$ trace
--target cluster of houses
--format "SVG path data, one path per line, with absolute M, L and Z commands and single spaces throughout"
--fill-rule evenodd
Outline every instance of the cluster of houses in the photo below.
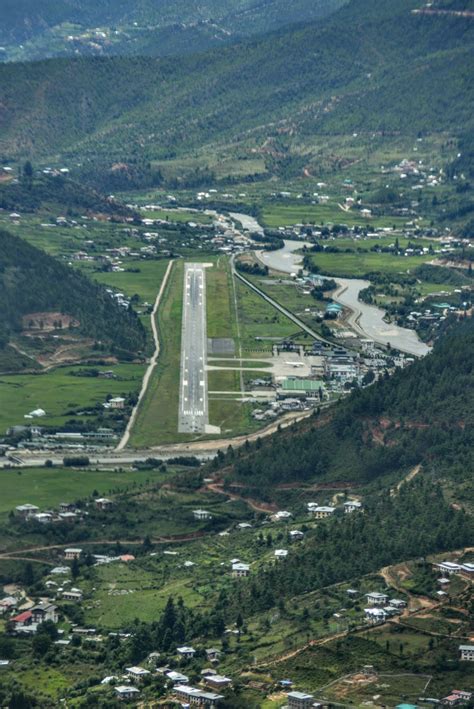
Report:
M 16 506 L 15 511 L 18 518 L 29 522 L 34 521 L 43 524 L 48 524 L 60 522 L 64 522 L 73 523 L 81 520 L 89 514 L 86 510 L 80 509 L 74 504 L 62 502 L 57 510 L 52 509 L 42 512 L 38 506 L 28 503 L 23 504 Z M 97 509 L 104 511 L 110 509 L 113 505 L 113 501 L 107 498 L 100 497 L 94 500 L 94 504 Z
M 138 700 L 141 692 L 139 688 L 147 678 L 155 676 L 163 676 L 167 681 L 170 696 L 186 705 L 208 707 L 215 707 L 225 698 L 220 692 L 232 686 L 232 679 L 218 673 L 213 667 L 207 667 L 201 671 L 200 687 L 191 686 L 189 676 L 182 672 L 166 666 L 156 666 L 160 654 L 153 652 L 148 658 L 148 664 L 152 663 L 155 666 L 153 670 L 140 666 L 127 667 L 121 676 L 106 676 L 100 684 L 109 684 L 122 681 L 123 684 L 117 684 L 114 688 L 117 697 L 122 700 Z M 191 646 L 177 647 L 176 656 L 178 660 L 193 660 L 197 651 Z M 205 652 L 207 661 L 211 664 L 219 664 L 220 651 L 215 648 L 207 648 Z
M 402 599 L 389 598 L 388 594 L 381 592 L 374 591 L 366 594 L 367 606 L 364 610 L 365 618 L 369 623 L 374 624 L 384 622 L 391 617 L 402 614 L 407 605 L 406 601 Z
M 324 519 L 332 517 L 337 511 L 338 507 L 321 505 L 315 502 L 308 502 L 307 505 L 308 512 L 316 519 Z M 344 502 L 339 508 L 343 510 L 344 514 L 349 514 L 354 512 L 363 510 L 363 504 L 358 500 L 352 499 Z

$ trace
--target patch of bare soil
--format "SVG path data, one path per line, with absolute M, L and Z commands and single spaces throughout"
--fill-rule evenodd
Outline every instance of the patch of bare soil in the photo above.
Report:
M 79 326 L 79 321 L 71 316 L 60 312 L 36 312 L 27 314 L 22 317 L 22 326 L 25 332 L 23 334 L 38 333 L 45 333 L 53 331 L 61 331 L 61 330 Z

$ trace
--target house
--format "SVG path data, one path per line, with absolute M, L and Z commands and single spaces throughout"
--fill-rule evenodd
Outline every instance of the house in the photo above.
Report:
M 34 514 L 39 513 L 39 507 L 31 504 L 24 504 L 16 507 L 16 511 L 21 517 L 27 518 Z
M 242 523 L 237 524 L 237 528 L 240 529 L 247 529 L 252 528 L 252 526 L 251 524 L 246 522 L 242 522 Z
M 33 616 L 31 611 L 25 611 L 14 617 L 10 619 L 14 626 L 15 630 L 18 630 L 26 626 L 30 626 L 33 621 Z
M 400 599 L 391 599 L 389 602 L 390 606 L 391 606 L 398 609 L 402 609 L 406 607 L 408 603 L 404 600 Z
M 72 503 L 67 503 L 64 502 L 60 503 L 59 508 L 60 512 L 73 512 L 75 509 L 75 505 Z
M 76 512 L 68 511 L 64 512 L 60 512 L 58 516 L 61 522 L 73 522 L 77 520 L 78 516 Z
M 177 652 L 180 656 L 185 658 L 188 659 L 192 659 L 194 656 L 196 651 L 193 647 L 189 646 L 183 646 L 177 648 Z
M 18 604 L 17 600 L 13 597 L 11 595 L 0 600 L 0 614 L 11 611 L 16 608 Z
M 452 693 L 442 699 L 441 702 L 443 705 L 450 706 L 455 706 L 459 704 L 464 703 L 464 699 L 462 699 L 456 691 L 453 691 Z M 465 693 L 468 694 L 470 693 Z
M 179 672 L 172 670 L 167 672 L 166 671 L 165 676 L 174 684 L 185 684 L 190 681 L 189 680 L 188 676 L 185 675 Z
M 108 402 L 108 408 L 115 409 L 124 409 L 125 407 L 125 398 L 121 397 L 113 397 L 115 398 L 111 398 Z
M 83 600 L 83 592 L 78 589 L 73 588 L 73 589 L 63 591 L 62 595 L 62 599 L 75 602 L 79 602 Z
M 358 511 L 362 509 L 362 504 L 360 501 L 354 500 L 349 500 L 344 503 L 344 513 L 351 513 L 355 511 Z
M 126 672 L 129 677 L 135 680 L 140 681 L 145 677 L 151 674 L 149 670 L 146 669 L 139 666 L 132 666 L 126 668 Z
M 454 705 L 462 703 L 469 703 L 473 697 L 472 692 L 468 692 L 461 690 L 452 690 L 451 694 L 443 699 L 441 703 L 453 706 Z
M 127 563 L 135 560 L 135 556 L 131 554 L 126 554 L 119 556 L 119 560 L 122 562 Z
M 466 562 L 461 565 L 461 573 L 466 576 L 471 578 L 474 577 L 474 563 L 468 562 Z
M 286 558 L 288 554 L 288 550 L 284 549 L 277 549 L 274 551 L 274 555 L 276 559 L 280 560 Z
M 217 674 L 211 674 L 204 677 L 204 682 L 210 687 L 214 689 L 220 690 L 224 689 L 232 684 L 232 680 L 228 677 Z
M 28 516 L 29 521 L 30 520 L 34 520 L 40 523 L 44 524 L 51 523 L 53 520 L 53 515 L 50 513 L 43 513 L 39 512 Z
M 194 519 L 199 520 L 207 520 L 212 518 L 212 516 L 210 512 L 206 510 L 201 509 L 200 509 L 193 510 Z
M 223 696 L 212 692 L 208 692 L 185 685 L 178 685 L 174 688 L 174 692 L 178 700 L 186 705 L 195 706 L 214 707 L 218 705 Z
M 49 620 L 54 623 L 58 623 L 59 617 L 56 606 L 48 603 L 41 603 L 31 608 L 32 620 L 33 623 L 41 623 Z
M 232 564 L 232 576 L 240 578 L 241 577 L 245 577 L 249 575 L 250 569 L 249 565 L 239 562 Z
M 289 534 L 290 540 L 293 542 L 298 541 L 304 538 L 304 534 L 302 531 L 298 530 L 293 530 L 289 532 Z
M 82 553 L 82 549 L 78 548 L 67 548 L 64 550 L 65 558 L 66 560 L 70 560 L 79 559 Z
M 298 691 L 291 691 L 287 696 L 289 709 L 304 709 L 311 708 L 313 705 L 314 696 L 310 694 Z
M 205 650 L 207 660 L 214 662 L 218 661 L 221 653 L 218 649 L 214 648 L 210 648 Z
M 95 504 L 98 509 L 102 510 L 106 510 L 110 508 L 113 504 L 113 501 L 107 498 L 96 498 L 95 500 Z
M 460 660 L 465 661 L 474 661 L 474 645 L 460 645 L 459 648 L 460 656 Z
M 65 575 L 70 574 L 71 571 L 69 567 L 63 566 L 57 566 L 59 567 L 54 567 L 50 572 L 50 574 L 59 575 Z
M 316 519 L 323 519 L 327 518 L 331 516 L 335 513 L 336 509 L 335 507 L 327 506 L 317 506 L 310 510 L 313 514 Z
M 291 512 L 284 510 L 282 510 L 275 513 L 270 517 L 272 521 L 278 522 L 279 521 L 286 520 L 292 517 L 292 513 L 289 513 Z
M 140 692 L 137 688 L 129 685 L 124 686 L 118 686 L 114 687 L 117 696 L 119 700 L 127 701 L 132 700 L 137 698 Z
M 387 614 L 385 610 L 380 608 L 375 608 L 371 607 L 373 608 L 368 608 L 364 609 L 365 617 L 369 622 L 374 623 L 384 622 L 387 618 Z
M 440 563 L 434 564 L 434 567 L 438 569 L 444 574 L 451 575 L 461 570 L 461 565 L 454 562 L 446 561 Z
M 388 604 L 388 595 L 383 593 L 375 592 L 365 594 L 369 606 L 382 606 Z

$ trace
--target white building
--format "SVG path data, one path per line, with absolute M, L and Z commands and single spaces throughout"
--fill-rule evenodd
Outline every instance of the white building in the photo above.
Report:
M 377 592 L 365 593 L 369 606 L 382 606 L 388 604 L 388 595 L 383 593 Z
M 212 518 L 212 516 L 210 512 L 206 510 L 201 509 L 200 509 L 193 510 L 194 519 L 199 520 L 207 520 Z
M 335 507 L 327 506 L 316 506 L 310 510 L 316 519 L 323 519 L 327 518 L 331 516 L 335 513 L 336 509 Z
M 460 645 L 459 648 L 460 656 L 460 660 L 465 661 L 474 661 L 474 645 Z
M 66 560 L 70 560 L 79 559 L 82 553 L 82 549 L 78 548 L 67 548 L 64 550 L 65 558 Z
M 139 666 L 132 666 L 126 668 L 126 672 L 129 677 L 134 679 L 140 681 L 145 677 L 151 674 L 149 670 L 146 669 Z
M 232 576 L 240 578 L 240 577 L 244 577 L 248 576 L 250 571 L 250 566 L 247 564 L 238 562 L 232 564 Z
M 362 504 L 360 501 L 354 500 L 349 500 L 344 503 L 344 512 L 347 513 L 351 513 L 362 509 Z

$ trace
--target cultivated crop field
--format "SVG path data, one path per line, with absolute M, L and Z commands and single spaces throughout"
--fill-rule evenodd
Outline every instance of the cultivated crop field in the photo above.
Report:
M 117 377 L 113 379 L 94 377 L 72 376 L 90 365 L 78 365 L 53 369 L 40 374 L 0 375 L 0 429 L 3 433 L 8 427 L 28 423 L 35 423 L 41 426 L 64 426 L 69 419 L 76 417 L 78 411 L 90 409 L 105 402 L 107 396 L 128 396 L 137 394 L 140 388 L 145 365 L 135 364 L 121 364 L 113 366 L 94 365 L 94 369 L 101 371 L 112 370 Z M 29 420 L 24 418 L 29 412 L 42 407 L 47 415 L 35 420 Z M 87 416 L 80 419 L 87 423 Z

